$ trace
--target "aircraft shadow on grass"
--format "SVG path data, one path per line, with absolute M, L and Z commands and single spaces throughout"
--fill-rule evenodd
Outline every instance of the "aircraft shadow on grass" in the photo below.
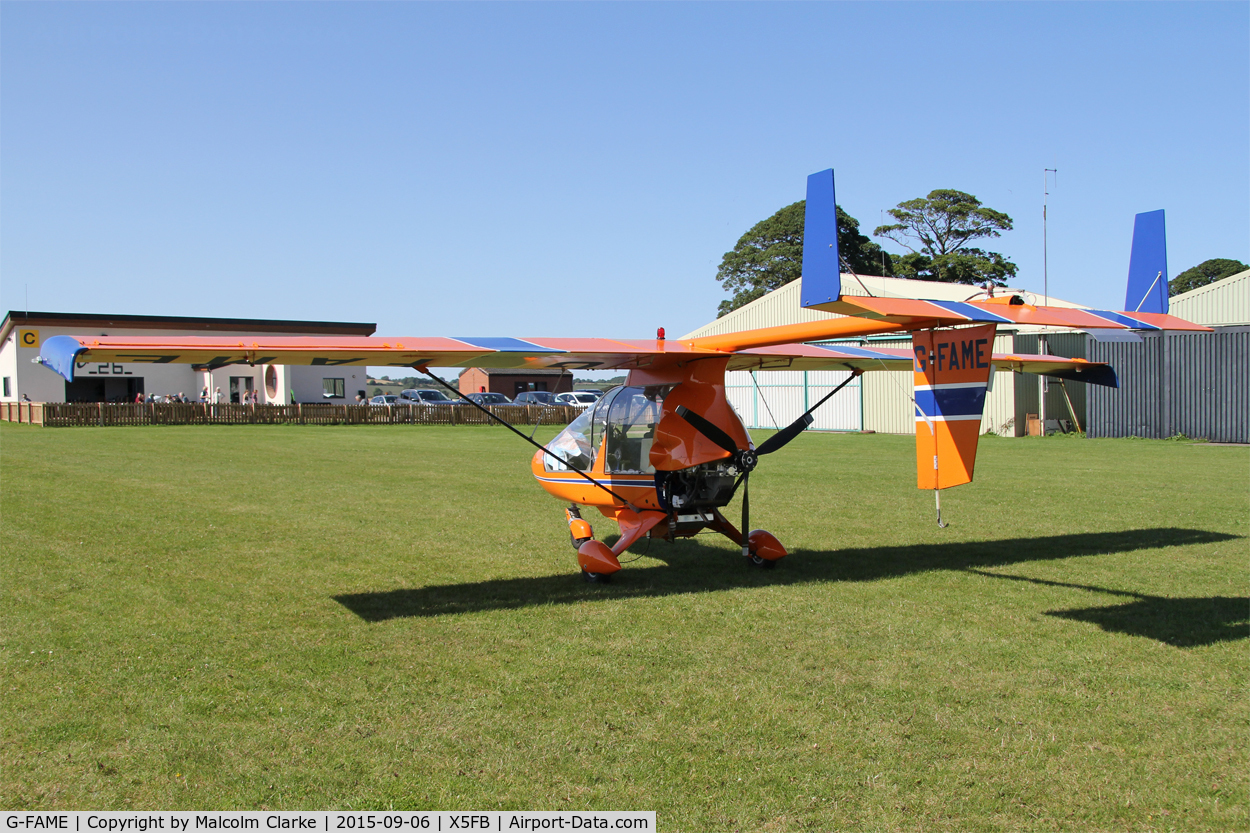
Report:
M 334 599 L 363 620 L 376 622 L 405 617 L 425 617 L 601 600 L 662 597 L 667 595 L 820 582 L 871 581 L 936 570 L 968 570 L 1037 561 L 1228 541 L 1240 536 L 1193 529 L 1157 528 L 1112 532 L 1071 534 L 1046 537 L 821 551 L 795 550 L 776 570 L 764 571 L 748 567 L 736 551 L 705 546 L 694 539 L 670 545 L 656 541 L 646 554 L 668 565 L 625 569 L 608 585 L 586 585 L 574 574 L 486 580 L 459 584 L 337 595 Z M 1091 590 L 1132 596 L 1138 600 L 1118 607 L 1052 612 L 1048 615 L 1095 623 L 1106 630 L 1142 635 L 1182 647 L 1247 637 L 1247 599 L 1170 599 L 1084 587 Z M 1034 580 L 988 573 L 995 578 Z
M 1046 615 L 1094 624 L 1106 631 L 1144 637 L 1179 647 L 1191 647 L 1250 638 L 1250 597 L 1190 597 L 1170 598 L 1100 587 L 994 573 L 971 568 L 971 571 L 992 578 L 1026 582 L 1040 585 L 1071 588 L 1135 599 L 1127 604 L 1056 611 L 1045 611 Z

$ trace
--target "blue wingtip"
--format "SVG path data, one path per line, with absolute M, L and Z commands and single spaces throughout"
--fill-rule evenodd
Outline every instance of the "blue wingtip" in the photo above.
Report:
M 69 336 L 53 336 L 44 340 L 40 348 L 39 362 L 60 375 L 68 381 L 73 381 L 75 364 L 77 355 L 86 349 L 80 343 L 77 339 Z
M 1168 313 L 1168 279 L 1164 209 L 1140 213 L 1135 218 L 1125 305 L 1126 312 Z
M 840 295 L 840 261 L 837 237 L 836 204 L 833 168 L 809 175 L 807 182 L 802 272 L 801 303 L 804 308 L 836 301 Z

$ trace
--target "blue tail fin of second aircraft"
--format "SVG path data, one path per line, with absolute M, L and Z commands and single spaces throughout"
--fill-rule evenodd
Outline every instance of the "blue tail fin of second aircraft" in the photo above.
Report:
M 802 307 L 810 307 L 838 300 L 840 293 L 840 258 L 838 249 L 836 207 L 833 169 L 828 169 L 808 176 L 807 185 L 802 271 L 801 300 Z
M 1125 305 L 1124 310 L 1128 312 L 1168 313 L 1168 280 L 1164 210 L 1140 213 L 1135 218 Z

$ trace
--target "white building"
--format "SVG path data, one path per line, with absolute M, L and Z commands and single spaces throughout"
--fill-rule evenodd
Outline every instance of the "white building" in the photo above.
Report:
M 1246 270 L 1198 288 L 1171 297 L 1169 301 L 1169 313 L 1189 321 L 1211 327 L 1240 326 L 1250 325 L 1250 270 Z
M 366 390 L 366 368 L 342 366 L 231 365 L 215 368 L 178 364 L 80 363 L 75 370 L 75 380 L 69 383 L 53 371 L 33 362 L 44 340 L 55 335 L 93 335 L 162 337 L 219 336 L 250 338 L 261 336 L 372 336 L 377 326 L 371 323 L 325 322 L 9 311 L 0 327 L 0 401 L 69 402 L 133 402 L 138 393 L 162 395 L 183 394 L 195 402 L 206 388 L 211 402 L 220 390 L 220 402 L 239 402 L 246 390 L 258 395 L 260 404 L 290 404 L 296 402 L 353 402 L 358 391 Z

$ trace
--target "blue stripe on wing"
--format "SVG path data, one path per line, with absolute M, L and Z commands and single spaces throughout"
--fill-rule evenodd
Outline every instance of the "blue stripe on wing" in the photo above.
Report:
M 479 349 L 496 351 L 501 352 L 540 353 L 560 353 L 565 351 L 557 349 L 543 347 L 534 343 L 514 338 L 498 337 L 453 337 L 457 340 L 468 344 Z
M 1161 328 L 1145 322 L 1134 319 L 1123 313 L 1119 312 L 1091 309 L 1086 309 L 1082 311 L 1105 318 L 1114 322 L 1133 329 L 1152 330 L 1157 330 Z
M 930 303 L 966 317 L 971 321 L 976 321 L 1000 323 L 1011 323 L 1010 319 L 989 312 L 969 304 L 961 302 L 926 299 L 926 303 Z

